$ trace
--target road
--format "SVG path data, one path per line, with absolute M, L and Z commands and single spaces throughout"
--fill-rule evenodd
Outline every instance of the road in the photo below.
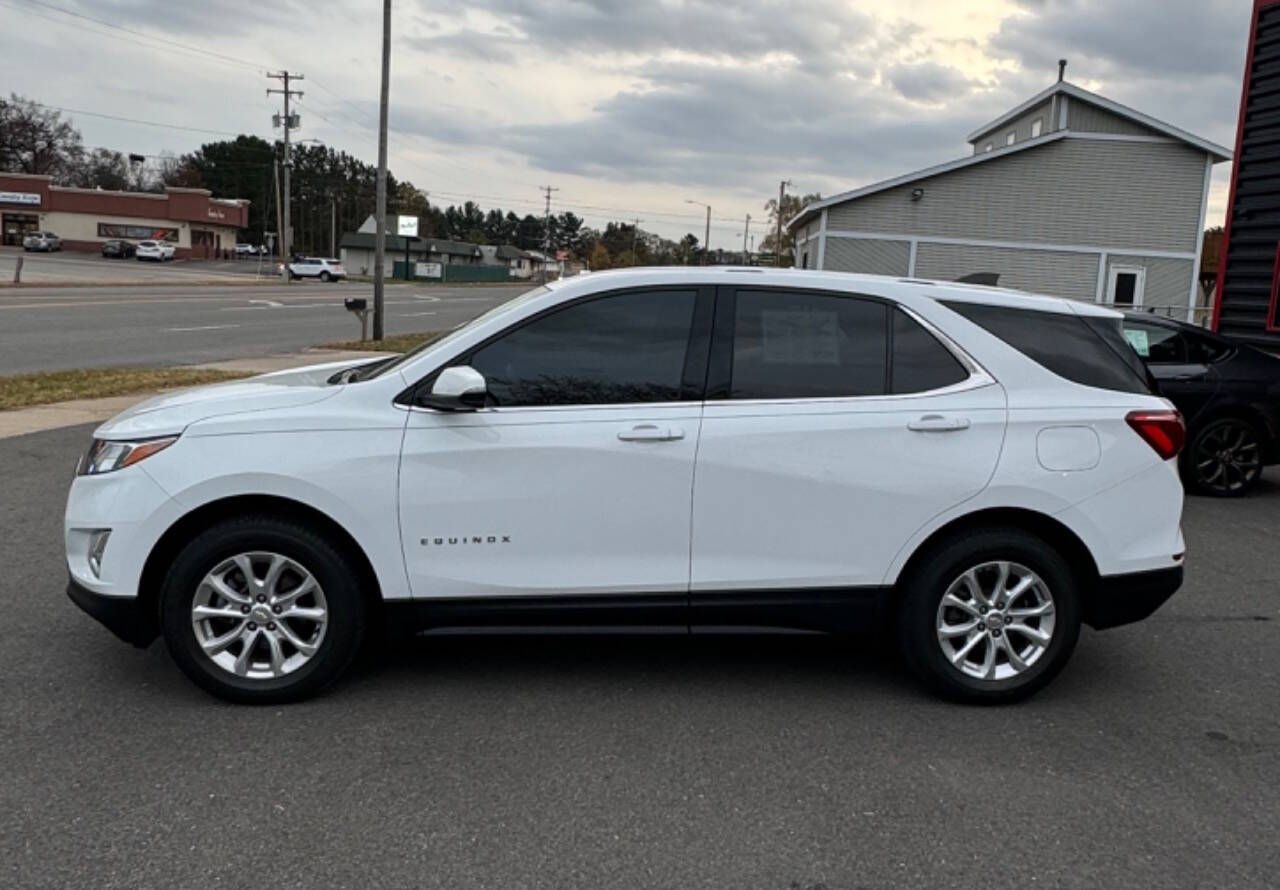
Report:
M 814 636 L 429 638 L 369 658 L 331 694 L 305 705 L 254 709 L 219 704 L 183 679 L 159 644 L 142 653 L 118 642 L 64 598 L 59 519 L 71 465 L 90 435 L 85 426 L 0 441 L 5 477 L 0 520 L 0 887 L 143 887 L 738 888 L 851 890 L 856 887 L 1274 887 L 1280 864 L 1280 593 L 1275 570 L 1280 478 L 1273 470 L 1261 494 L 1239 502 L 1192 499 L 1185 518 L 1190 554 L 1187 587 L 1148 622 L 1103 633 L 1085 631 L 1071 666 L 1040 696 L 1016 707 L 976 708 L 943 704 L 919 692 L 895 659 L 867 641 Z
M 87 288 L 31 287 L 0 289 L 0 374 L 102 366 L 186 364 L 294 350 L 331 341 L 359 339 L 359 321 L 343 308 L 344 297 L 372 297 L 372 285 L 365 283 L 326 284 L 308 281 L 293 284 L 112 286 Z M 386 334 L 449 329 L 526 290 L 528 285 L 488 287 L 444 286 L 417 283 L 387 285 Z
M 23 257 L 22 282 L 30 284 L 65 282 L 84 284 L 101 284 L 162 281 L 174 282 L 223 279 L 233 281 L 255 278 L 264 272 L 268 274 L 278 261 L 272 258 L 232 260 L 178 260 L 162 263 L 132 259 L 108 259 L 92 253 L 66 251 L 49 253 L 25 252 L 19 248 L 3 247 L 0 251 L 0 283 L 13 281 L 17 258 Z

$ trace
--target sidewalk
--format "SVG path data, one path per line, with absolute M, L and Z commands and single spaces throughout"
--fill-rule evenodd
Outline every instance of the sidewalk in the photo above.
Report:
M 105 421 L 135 404 L 158 394 L 154 391 L 99 399 L 81 399 L 0 412 L 0 439 L 85 423 Z M 328 362 L 365 359 L 372 360 L 383 354 L 373 352 L 312 349 L 297 353 L 283 353 L 254 358 L 234 359 L 196 365 L 191 367 L 259 374 Z

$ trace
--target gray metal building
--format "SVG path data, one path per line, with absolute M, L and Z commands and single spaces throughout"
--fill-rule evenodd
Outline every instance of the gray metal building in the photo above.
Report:
M 1212 166 L 1232 156 L 1225 148 L 1062 80 L 968 136 L 973 152 L 964 158 L 813 202 L 788 224 L 796 236 L 797 267 L 951 280 L 978 273 L 998 273 L 999 285 L 1122 306 L 1153 307 L 1189 320 L 1197 316 L 1199 262 Z

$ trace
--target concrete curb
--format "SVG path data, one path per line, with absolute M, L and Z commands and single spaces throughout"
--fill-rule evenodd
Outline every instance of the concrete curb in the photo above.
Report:
M 0 439 L 88 423 L 100 423 L 144 400 L 153 397 L 163 391 L 146 392 L 95 399 L 74 400 L 8 411 L 0 411 Z M 387 353 L 313 349 L 297 353 L 285 353 L 245 359 L 234 359 L 196 365 L 190 367 L 260 374 L 334 361 L 366 359 L 373 360 Z

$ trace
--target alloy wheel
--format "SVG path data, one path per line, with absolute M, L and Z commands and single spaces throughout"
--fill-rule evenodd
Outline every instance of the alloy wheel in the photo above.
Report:
M 244 552 L 222 561 L 204 576 L 191 603 L 191 622 L 196 641 L 205 656 L 225 672 L 247 679 L 271 679 L 291 674 L 307 664 L 319 651 L 326 632 L 329 612 L 322 588 L 309 571 L 298 562 L 275 552 Z
M 938 606 L 935 627 L 937 641 L 949 663 L 968 677 L 990 681 L 1008 680 L 1023 674 L 1044 655 L 1053 639 L 1055 620 L 1055 604 L 1050 589 L 1040 576 L 1024 565 L 1006 561 L 993 561 L 974 566 L 963 572 L 949 585 Z
M 1206 489 L 1217 493 L 1228 494 L 1236 493 L 1252 484 L 1262 471 L 1261 446 L 1254 431 L 1246 424 L 1226 420 L 1211 427 L 1198 438 L 1192 459 L 1197 481 Z

